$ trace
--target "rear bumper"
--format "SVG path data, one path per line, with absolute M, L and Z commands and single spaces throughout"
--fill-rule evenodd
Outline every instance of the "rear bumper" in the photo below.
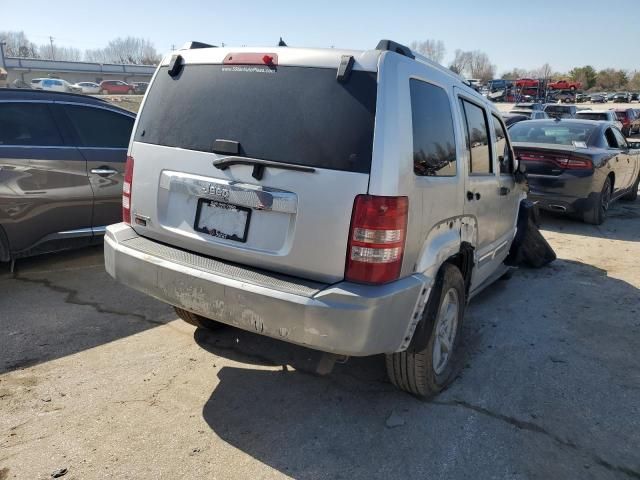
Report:
M 600 189 L 596 187 L 594 176 L 591 172 L 581 175 L 563 173 L 559 176 L 537 175 L 528 175 L 530 191 L 528 195 L 529 199 L 537 203 L 540 209 L 562 213 L 582 213 L 591 209 L 596 200 L 595 196 L 599 193 Z
M 418 314 L 430 293 L 431 280 L 421 275 L 414 275 L 383 286 L 369 286 L 343 282 L 332 285 L 321 284 L 250 269 L 181 250 L 138 236 L 130 226 L 121 223 L 108 227 L 105 236 L 105 266 L 108 273 L 123 284 L 170 304 L 229 325 L 322 351 L 351 356 L 364 356 L 398 351 L 407 347 L 417 322 Z

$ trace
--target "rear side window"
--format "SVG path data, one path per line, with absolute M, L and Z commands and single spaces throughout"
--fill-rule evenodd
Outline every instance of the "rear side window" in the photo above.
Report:
M 616 141 L 618 148 L 623 149 L 624 149 L 628 148 L 628 144 L 627 141 L 624 136 L 620 131 L 616 129 L 612 129 L 613 132 L 616 139 Z
M 353 71 L 348 83 L 336 82 L 336 69 L 283 66 L 268 69 L 237 66 L 209 65 L 186 65 L 179 76 L 174 79 L 168 75 L 166 66 L 160 68 L 150 88 L 134 137 L 136 141 L 159 145 L 209 152 L 217 139 L 239 142 L 240 155 L 248 157 L 321 168 L 369 173 L 371 166 L 377 87 L 376 73 Z
M 467 144 L 470 154 L 470 174 L 489 174 L 493 173 L 493 164 L 489 145 L 488 124 L 486 115 L 483 109 L 465 100 L 461 100 L 462 108 L 465 115 L 466 123 L 466 136 Z
M 64 144 L 47 105 L 35 103 L 0 103 L 0 145 L 51 146 L 60 146 Z
M 494 150 L 498 156 L 498 163 L 500 171 L 500 174 L 509 174 L 513 173 L 513 168 L 511 156 L 511 152 L 506 133 L 501 121 L 494 114 L 493 121 L 496 140 L 494 144 Z
M 104 109 L 82 106 L 65 105 L 64 108 L 78 136 L 80 146 L 89 147 L 118 148 L 127 148 L 131 134 L 133 126 L 134 119 L 128 116 Z
M 613 148 L 618 148 L 618 144 L 615 136 L 612 129 L 608 128 L 605 132 L 605 137 L 608 147 Z
M 410 83 L 413 135 L 413 149 L 414 171 L 417 176 L 456 176 L 456 153 L 453 120 L 449 98 L 445 90 L 441 88 L 419 80 L 411 79 Z

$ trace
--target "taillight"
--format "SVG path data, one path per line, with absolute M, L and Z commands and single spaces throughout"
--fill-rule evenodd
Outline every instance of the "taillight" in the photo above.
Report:
M 360 283 L 375 284 L 386 283 L 397 279 L 400 274 L 404 250 L 408 212 L 408 197 L 389 197 L 365 195 L 359 195 L 355 198 L 349 235 L 345 276 L 346 280 Z
M 593 164 L 591 158 L 572 155 L 558 154 L 550 153 L 522 152 L 519 156 L 522 161 L 529 162 L 535 162 L 551 164 L 563 169 L 574 170 L 578 170 L 593 169 Z
M 569 157 L 564 165 L 564 169 L 577 169 L 581 170 L 586 169 L 593 169 L 593 164 L 591 160 L 586 158 L 581 158 L 572 156 Z
M 131 224 L 131 203 L 132 187 L 134 163 L 133 157 L 127 156 L 125 167 L 124 176 L 122 200 L 122 217 L 124 223 Z

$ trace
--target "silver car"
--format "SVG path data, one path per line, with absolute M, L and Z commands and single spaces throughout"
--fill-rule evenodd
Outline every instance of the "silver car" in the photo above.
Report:
M 463 316 L 467 300 L 507 271 L 504 262 L 514 237 L 519 203 L 525 194 L 513 176 L 516 163 L 501 115 L 490 103 L 453 73 L 394 42 L 382 40 L 376 49 L 365 51 L 282 48 L 204 48 L 180 50 L 165 57 L 155 74 L 137 120 L 129 148 L 123 196 L 123 222 L 106 228 L 105 263 L 107 271 L 119 281 L 176 307 L 179 317 L 198 326 L 213 327 L 225 324 L 330 353 L 349 356 L 387 354 L 388 374 L 395 385 L 424 398 L 439 392 L 455 376 Z

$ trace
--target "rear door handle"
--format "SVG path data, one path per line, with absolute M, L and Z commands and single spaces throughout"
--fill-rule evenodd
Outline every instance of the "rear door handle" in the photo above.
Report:
M 499 191 L 499 195 L 501 196 L 505 196 L 509 194 L 510 193 L 510 189 L 507 187 L 500 187 Z
M 113 175 L 118 173 L 116 170 L 104 167 L 100 167 L 100 168 L 91 169 L 90 172 L 97 175 L 104 176 L 108 176 Z

